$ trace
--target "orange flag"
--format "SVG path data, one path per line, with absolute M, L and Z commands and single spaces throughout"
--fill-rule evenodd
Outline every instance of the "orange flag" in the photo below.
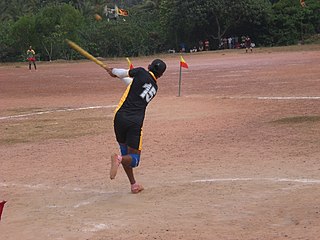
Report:
M 128 16 L 129 14 L 127 10 L 123 9 L 118 8 L 120 9 L 118 9 L 118 14 L 121 16 Z
M 188 64 L 187 64 L 182 56 L 180 56 L 180 66 L 184 68 L 187 68 L 188 70 Z
M 7 201 L 3 201 L 1 202 L 0 203 L 0 219 L 1 221 L 1 216 L 3 211 L 4 205 L 6 202 Z
M 126 60 L 128 61 L 129 69 L 133 69 L 134 67 L 129 58 L 127 56 Z

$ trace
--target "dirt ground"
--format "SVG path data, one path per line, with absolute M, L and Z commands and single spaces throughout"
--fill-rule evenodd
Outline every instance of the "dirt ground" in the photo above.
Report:
M 290 49 L 255 49 L 253 53 L 246 53 L 242 50 L 207 52 L 183 55 L 190 68 L 182 70 L 181 96 L 178 98 L 179 66 L 179 54 L 162 55 L 168 66 L 166 74 L 159 80 L 159 92 L 148 108 L 144 126 L 143 149 L 140 166 L 135 170 L 137 180 L 146 188 L 140 194 L 131 194 L 129 183 L 121 167 L 115 180 L 109 180 L 110 154 L 119 151 L 113 133 L 113 112 L 126 86 L 120 81 L 109 77 L 103 69 L 90 61 L 45 63 L 38 61 L 38 70 L 29 72 L 26 63 L 0 65 L 0 200 L 7 200 L 0 224 L 0 239 L 7 240 L 108 240 L 141 239 L 188 240 L 250 240 L 289 239 L 318 240 L 320 232 L 320 46 L 315 46 L 311 49 L 300 46 Z M 127 67 L 126 59 L 108 59 L 107 63 L 113 67 Z M 134 65 L 146 67 L 152 58 L 131 58 Z

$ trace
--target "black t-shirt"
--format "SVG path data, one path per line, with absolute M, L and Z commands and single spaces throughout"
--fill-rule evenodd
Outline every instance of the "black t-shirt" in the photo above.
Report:
M 116 114 L 120 114 L 129 121 L 140 124 L 142 125 L 145 115 L 145 111 L 148 104 L 153 98 L 156 95 L 158 88 L 155 78 L 151 72 L 149 72 L 143 68 L 140 67 L 129 70 L 129 76 L 133 78 L 132 82 L 130 84 L 127 88 L 121 99 L 117 108 Z

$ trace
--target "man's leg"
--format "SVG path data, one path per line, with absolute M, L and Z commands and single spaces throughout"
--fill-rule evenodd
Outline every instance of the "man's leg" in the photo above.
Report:
M 119 165 L 122 163 L 123 159 L 124 156 L 128 155 L 128 146 L 124 143 L 119 143 L 119 144 L 121 155 L 116 154 L 112 154 L 111 157 L 111 164 L 110 175 L 110 179 L 114 179 L 117 173 Z
M 117 171 L 118 168 L 120 164 L 121 163 L 125 171 L 131 185 L 131 189 L 132 193 L 137 193 L 143 190 L 144 189 L 141 185 L 137 184 L 135 179 L 134 177 L 133 168 L 137 166 L 139 162 L 141 151 L 130 147 L 128 147 L 124 144 L 120 144 L 120 147 L 122 156 L 116 155 L 118 154 L 113 154 L 111 158 L 111 165 L 110 178 L 113 179 L 115 178 Z
M 116 155 L 118 154 L 113 154 L 111 157 L 111 164 L 110 179 L 114 179 L 117 173 L 118 168 L 121 163 L 123 167 L 131 184 L 131 185 L 136 183 L 133 172 L 133 168 L 132 163 L 133 157 L 131 156 L 136 156 L 140 157 L 140 153 L 141 151 L 128 147 L 127 146 L 127 151 L 123 150 L 125 145 L 120 143 L 120 147 L 122 156 Z
M 128 147 L 128 150 L 127 155 L 122 156 L 122 160 L 121 163 L 124 169 L 131 184 L 135 184 L 136 183 L 133 172 L 132 156 L 137 156 L 137 154 L 140 159 L 140 157 L 141 151 L 134 149 L 130 147 Z
M 131 192 L 134 193 L 138 193 L 144 189 L 142 185 L 136 183 L 136 181 L 134 177 L 133 168 L 137 166 L 138 166 L 140 158 L 141 151 L 130 147 L 128 147 L 128 154 L 122 157 L 123 158 L 121 163 L 126 173 L 128 178 L 131 185 Z

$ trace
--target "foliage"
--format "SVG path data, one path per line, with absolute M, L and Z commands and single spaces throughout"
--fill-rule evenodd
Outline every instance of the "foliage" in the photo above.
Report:
M 273 5 L 273 13 L 272 24 L 270 27 L 271 34 L 273 37 L 273 45 L 287 45 L 296 44 L 299 40 L 299 42 L 303 43 L 305 38 L 315 34 L 315 33 L 319 32 L 320 20 L 320 1 L 315 0 L 311 0 L 307 1 L 307 7 L 303 8 L 300 5 L 299 1 L 293 2 L 290 0 L 280 0 L 279 2 Z
M 173 45 L 177 46 L 179 42 L 186 42 L 191 45 L 205 39 L 217 40 L 216 43 L 223 37 L 232 36 L 236 34 L 248 34 L 252 36 L 259 29 L 265 29 L 271 13 L 271 5 L 269 1 L 261 0 L 244 0 L 240 1 L 236 0 L 196 0 L 190 1 L 176 0 L 172 1 L 168 0 L 162 0 L 160 11 L 162 17 L 161 22 L 162 27 L 167 29 L 167 40 L 176 43 Z
M 135 56 L 159 53 L 171 48 L 179 49 L 179 45 L 183 42 L 189 47 L 196 45 L 199 40 L 210 39 L 212 49 L 217 49 L 220 39 L 235 36 L 249 35 L 257 45 L 287 45 L 305 41 L 320 32 L 320 0 L 306 0 L 307 7 L 302 8 L 298 0 L 188 0 L 120 0 L 31 0 L 27 1 L 19 0 L 1 0 L 0 5 L 2 11 L 0 15 L 1 22 L 0 29 L 0 61 L 20 61 L 25 59 L 25 51 L 31 44 L 41 60 L 68 59 L 80 58 L 81 56 L 69 48 L 64 41 L 65 37 L 73 40 L 95 55 L 103 57 L 112 56 Z M 103 11 L 106 3 L 110 9 L 115 4 L 129 11 L 129 17 L 107 21 Z M 93 16 L 96 12 L 103 17 L 102 21 L 96 21 Z
M 84 24 L 84 19 L 80 12 L 70 5 L 66 4 L 62 4 L 60 5 L 49 5 L 40 10 L 36 17 L 36 28 L 38 39 L 41 45 L 39 47 L 45 55 L 47 60 L 51 60 L 52 58 L 67 57 L 66 53 L 67 51 L 64 40 L 68 38 L 76 40 L 79 40 L 78 32 Z
M 31 15 L 25 15 L 15 22 L 12 27 L 11 31 L 10 38 L 13 39 L 13 46 L 16 46 L 15 51 L 15 55 L 20 56 L 18 57 L 23 57 L 23 53 L 25 50 L 27 45 L 28 48 L 31 43 L 37 43 L 37 38 L 35 28 L 35 16 Z
M 0 50 L 1 48 L 0 55 L 0 61 L 12 61 L 16 60 L 16 57 L 12 57 L 12 56 L 16 56 L 14 48 L 12 47 L 13 45 L 13 39 L 11 36 L 10 32 L 12 28 L 13 22 L 14 21 L 8 21 L 2 22 L 4 23 L 0 25 Z

